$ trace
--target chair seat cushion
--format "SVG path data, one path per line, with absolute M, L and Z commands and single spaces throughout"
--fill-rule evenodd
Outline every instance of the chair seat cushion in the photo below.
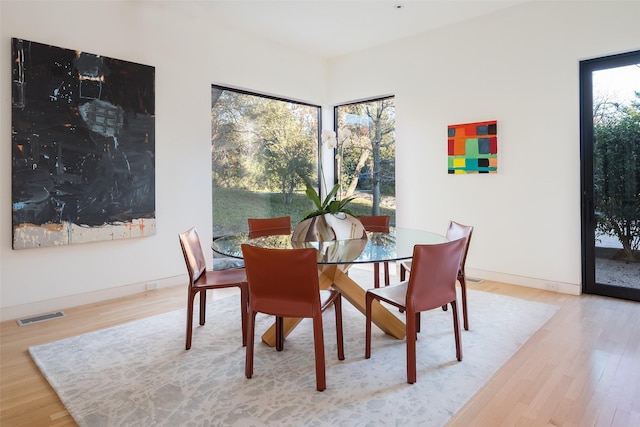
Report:
M 378 288 L 368 289 L 367 292 L 374 294 L 384 301 L 404 307 L 406 304 L 406 298 L 408 286 L 408 282 L 406 281 L 394 285 Z

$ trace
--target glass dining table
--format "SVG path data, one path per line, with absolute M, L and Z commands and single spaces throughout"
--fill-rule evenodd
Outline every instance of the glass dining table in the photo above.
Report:
M 417 244 L 435 244 L 447 242 L 447 238 L 439 234 L 421 230 L 401 228 L 390 228 L 390 232 L 366 232 L 366 238 L 317 242 L 292 242 L 291 235 L 272 235 L 250 239 L 247 232 L 217 238 L 212 245 L 213 251 L 228 257 L 242 259 L 241 244 L 248 244 L 265 248 L 286 249 L 312 247 L 318 251 L 319 289 L 327 289 L 332 286 L 340 291 L 345 299 L 365 315 L 365 290 L 346 273 L 352 265 L 383 262 L 392 262 L 411 259 L 413 254 L 413 247 Z M 398 339 L 404 338 L 406 328 L 401 319 L 374 300 L 372 311 L 372 321 L 384 332 Z M 262 341 L 271 346 L 275 346 L 275 326 L 271 326 L 262 336 Z M 301 319 L 286 318 L 284 322 L 284 333 L 285 337 L 294 329 Z

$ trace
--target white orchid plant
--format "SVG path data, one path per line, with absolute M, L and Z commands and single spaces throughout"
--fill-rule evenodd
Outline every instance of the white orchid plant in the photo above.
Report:
M 336 214 L 341 212 L 346 214 L 353 215 L 345 206 L 355 198 L 355 195 L 338 200 L 334 198 L 340 189 L 340 183 L 337 182 L 322 202 L 320 197 L 313 187 L 307 185 L 306 192 L 307 197 L 313 201 L 316 209 L 309 212 L 305 213 L 303 220 L 328 213 L 332 214 Z M 341 129 L 337 137 L 335 131 L 326 129 L 321 132 L 322 143 L 331 149 L 335 149 L 339 144 L 341 149 L 350 142 L 352 134 L 349 129 Z

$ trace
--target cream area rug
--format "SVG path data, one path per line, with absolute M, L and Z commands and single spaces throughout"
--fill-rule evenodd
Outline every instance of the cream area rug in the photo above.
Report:
M 231 297 L 208 303 L 207 324 L 201 327 L 195 323 L 192 349 L 185 352 L 185 310 L 179 310 L 92 333 L 30 348 L 31 355 L 68 410 L 80 426 L 393 426 L 441 426 L 542 326 L 556 313 L 557 307 L 486 292 L 469 290 L 470 330 L 462 332 L 463 362 L 456 361 L 451 311 L 433 310 L 422 315 L 422 328 L 417 345 L 417 382 L 411 385 L 406 382 L 406 342 L 389 337 L 374 326 L 372 340 L 372 358 L 364 359 L 365 317 L 344 300 L 345 361 L 337 360 L 333 309 L 324 314 L 327 390 L 316 392 L 311 320 L 303 320 L 286 340 L 284 351 L 278 352 L 260 342 L 256 344 L 253 379 L 246 379 L 244 373 L 245 351 L 241 344 L 239 297 Z M 273 320 L 270 316 L 258 315 L 256 341 Z

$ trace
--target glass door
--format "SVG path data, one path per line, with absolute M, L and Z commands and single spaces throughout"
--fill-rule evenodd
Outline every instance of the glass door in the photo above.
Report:
M 580 62 L 581 127 L 582 236 L 583 292 L 640 301 L 640 51 L 637 51 Z

